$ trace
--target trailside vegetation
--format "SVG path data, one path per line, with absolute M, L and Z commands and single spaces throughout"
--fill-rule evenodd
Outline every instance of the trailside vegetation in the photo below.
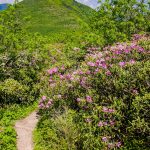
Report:
M 0 110 L 1 114 L 0 119 L 0 138 L 0 149 L 5 150 L 9 150 L 16 149 L 16 134 L 13 128 L 15 120 L 27 115 L 31 110 L 35 109 L 37 101 L 38 105 L 39 122 L 34 133 L 35 150 L 104 150 L 108 149 L 135 150 L 149 150 L 150 122 L 149 123 L 150 96 L 150 33 L 150 18 L 149 3 L 146 1 L 126 0 L 114 0 L 102 2 L 97 11 L 91 11 L 90 8 L 71 0 L 64 1 L 64 0 L 51 1 L 45 0 L 31 1 L 32 6 L 28 4 L 29 0 L 25 0 L 13 6 L 9 6 L 7 10 L 0 12 Z M 42 16 L 44 11 L 44 21 L 39 23 L 39 20 Z M 55 31 L 58 24 L 59 30 Z M 60 11 L 56 14 L 56 10 Z M 34 22 L 29 26 L 30 22 Z M 29 15 L 33 16 L 30 19 Z M 59 21 L 56 16 L 59 16 Z

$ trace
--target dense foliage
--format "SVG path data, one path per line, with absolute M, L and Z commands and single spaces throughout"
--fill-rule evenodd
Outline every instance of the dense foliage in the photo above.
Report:
M 22 7 L 20 9 L 22 18 L 23 17 L 29 16 L 30 20 L 27 24 L 28 26 L 28 30 L 31 32 L 38 32 L 42 34 L 43 35 L 50 35 L 48 36 L 52 38 L 50 39 L 56 38 L 60 38 L 64 33 L 70 35 L 70 32 L 74 32 L 78 31 L 81 32 L 80 24 L 87 24 L 88 21 L 91 13 L 95 11 L 91 9 L 91 8 L 75 1 L 76 0 L 35 0 L 25 0 L 21 2 Z
M 107 0 L 105 1 L 100 1 L 100 5 L 94 17 L 92 17 L 90 26 L 96 33 L 101 35 L 102 36 L 103 36 L 106 41 L 106 43 L 111 43 L 128 39 L 130 38 L 132 34 L 138 33 L 144 31 L 150 31 L 150 17 L 149 4 L 147 0 L 121 0 Z
M 10 7 L 8 11 L 1 12 L 0 15 L 0 37 L 1 35 L 0 42 L 0 65 L 1 63 L 0 72 L 0 102 L 1 104 L 6 103 L 25 103 L 33 101 L 38 97 L 38 92 L 36 86 L 35 86 L 38 81 L 38 74 L 40 70 L 44 67 L 45 59 L 47 54 L 44 50 L 44 43 L 45 45 L 44 38 L 43 38 L 37 35 L 31 35 L 25 31 L 23 27 L 23 23 L 24 21 L 20 19 L 19 13 L 14 7 Z
M 148 149 L 149 125 L 149 121 L 148 117 L 149 111 L 149 101 L 150 97 L 149 92 L 150 88 L 149 83 L 150 65 L 149 58 L 150 38 L 146 35 L 135 35 L 130 43 L 119 43 L 113 46 L 106 47 L 100 50 L 98 47 L 91 47 L 87 48 L 87 53 L 84 58 L 85 59 L 79 66 L 77 65 L 68 70 L 65 66 L 50 68 L 47 72 L 41 83 L 43 95 L 39 104 L 40 112 L 43 117 L 39 126 L 39 130 L 41 130 L 41 126 L 43 122 L 46 129 L 48 124 L 52 124 L 50 128 L 50 133 L 46 134 L 43 130 L 44 134 L 39 136 L 43 136 L 51 141 L 46 144 L 48 149 L 54 149 L 57 145 L 57 141 L 64 141 L 58 149 L 99 149 L 108 148 L 113 149 L 122 147 L 122 149 Z M 75 128 L 73 133 L 70 132 L 70 128 Z M 71 120 L 69 119 L 70 113 L 73 114 Z M 70 134 L 76 135 L 70 138 L 69 139 Z M 57 126 L 58 120 L 61 123 Z M 55 140 L 49 137 L 55 137 Z M 63 148 L 65 144 L 67 148 Z M 75 50 L 80 51 L 80 48 Z
M 0 119 L 0 140 L 0 149 L 16 149 L 16 135 L 13 126 L 14 121 L 27 114 L 35 107 L 33 102 L 39 99 L 39 122 L 34 136 L 35 142 L 35 149 L 40 150 L 90 150 L 111 149 L 134 150 L 149 150 L 150 124 L 149 118 L 150 102 L 150 41 L 150 25 L 149 18 L 150 14 L 147 3 L 143 1 L 130 0 L 114 0 L 102 2 L 100 6 L 90 20 L 90 24 L 88 24 L 89 19 L 86 17 L 91 10 L 87 7 L 71 0 L 41 1 L 43 0 L 31 1 L 30 6 L 28 0 L 25 0 L 21 3 L 25 6 L 24 8 L 20 5 L 9 6 L 8 10 L 0 12 L 0 110 L 1 114 Z M 49 35 L 51 32 L 51 36 L 44 37 L 37 33 L 33 34 L 29 33 L 32 29 L 33 32 L 38 32 Z M 27 20 L 32 23 L 30 27 Z M 53 18 L 50 23 L 49 18 Z M 26 30 L 26 25 L 30 28 Z M 32 17 L 28 18 L 29 13 Z M 43 21 L 39 22 L 42 17 Z M 82 24 L 82 27 L 78 26 Z

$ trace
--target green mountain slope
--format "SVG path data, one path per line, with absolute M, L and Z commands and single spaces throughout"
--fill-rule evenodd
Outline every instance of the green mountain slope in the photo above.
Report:
M 88 18 L 93 11 L 90 7 L 84 5 L 77 2 L 73 0 L 25 0 L 19 4 L 23 5 L 23 7 L 21 9 L 21 15 L 22 13 L 23 17 L 28 16 L 30 16 L 29 26 L 29 30 L 32 32 L 39 32 L 42 34 L 46 35 L 51 34 L 55 34 L 59 33 L 64 32 L 76 31 L 80 29 L 80 23 L 86 23 L 88 22 Z

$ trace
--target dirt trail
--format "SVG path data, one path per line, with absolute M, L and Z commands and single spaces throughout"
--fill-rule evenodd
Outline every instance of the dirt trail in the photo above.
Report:
M 38 121 L 36 111 L 34 111 L 34 112 L 30 114 L 27 118 L 17 121 L 15 125 L 15 129 L 17 133 L 17 149 L 20 150 L 33 150 L 32 131 L 33 133 L 34 128 L 35 128 Z

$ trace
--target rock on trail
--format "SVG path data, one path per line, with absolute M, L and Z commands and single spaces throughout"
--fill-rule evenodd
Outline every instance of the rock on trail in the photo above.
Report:
M 29 115 L 29 116 L 24 119 L 17 121 L 15 125 L 15 129 L 17 133 L 17 149 L 20 150 L 33 150 L 33 146 L 34 146 L 32 138 L 32 134 L 34 129 L 35 128 L 38 121 L 36 111 L 34 111 L 34 112 Z

